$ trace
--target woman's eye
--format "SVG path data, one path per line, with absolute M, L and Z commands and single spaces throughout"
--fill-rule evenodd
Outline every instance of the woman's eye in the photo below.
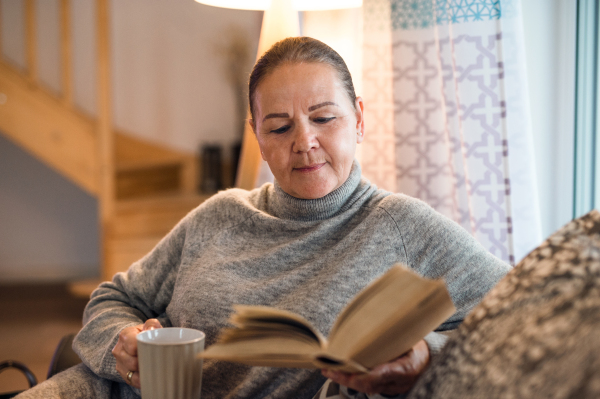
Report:
M 275 129 L 270 131 L 271 133 L 275 133 L 279 134 L 287 132 L 290 128 L 290 126 L 288 125 L 284 126 L 283 126 L 277 129 Z
M 334 117 L 318 117 L 313 119 L 314 122 L 320 124 L 324 124 L 336 118 Z

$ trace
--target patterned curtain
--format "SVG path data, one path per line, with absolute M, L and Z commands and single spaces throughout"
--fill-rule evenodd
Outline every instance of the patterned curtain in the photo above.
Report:
M 465 228 L 494 255 L 513 264 L 541 242 L 541 238 L 528 101 L 522 26 L 519 0 L 363 0 L 364 26 L 363 95 L 365 102 L 366 132 L 361 162 L 364 175 L 380 187 L 393 192 L 401 192 L 421 199 Z

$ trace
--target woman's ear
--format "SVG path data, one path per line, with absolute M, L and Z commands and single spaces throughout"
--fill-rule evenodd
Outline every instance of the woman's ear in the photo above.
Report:
M 365 132 L 364 125 L 364 105 L 363 101 L 361 97 L 357 97 L 355 104 L 355 113 L 357 122 L 356 123 L 357 139 L 357 143 L 361 143 L 363 141 Z
M 264 161 L 266 161 L 263 151 L 260 148 L 260 142 L 256 133 L 256 128 L 255 123 L 253 119 L 249 119 L 248 122 L 250 125 L 255 135 L 255 137 L 257 140 L 260 151 L 261 156 Z

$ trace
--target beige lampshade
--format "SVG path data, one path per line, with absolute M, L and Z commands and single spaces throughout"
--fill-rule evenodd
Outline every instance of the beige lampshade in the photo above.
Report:
M 361 7 L 363 0 L 292 0 L 292 4 L 295 9 L 299 11 L 326 10 Z M 208 5 L 227 8 L 251 10 L 265 10 L 269 9 L 273 0 L 196 0 L 197 2 Z
M 265 10 L 258 47 L 257 59 L 276 42 L 287 37 L 300 36 L 298 11 L 311 11 L 362 7 L 362 0 L 195 0 L 207 5 L 229 8 L 251 10 Z M 257 186 L 259 171 L 268 169 L 266 162 L 262 160 L 256 138 L 249 124 L 246 124 L 244 133 L 241 153 L 235 187 L 251 190 Z

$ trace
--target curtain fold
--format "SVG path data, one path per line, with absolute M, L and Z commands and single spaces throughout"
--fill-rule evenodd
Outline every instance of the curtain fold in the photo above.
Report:
M 541 242 L 541 235 L 530 124 L 520 4 L 517 0 L 364 0 L 363 84 L 367 130 L 362 151 L 363 174 L 380 187 L 393 192 L 401 192 L 421 199 L 465 228 L 493 254 L 513 264 Z

